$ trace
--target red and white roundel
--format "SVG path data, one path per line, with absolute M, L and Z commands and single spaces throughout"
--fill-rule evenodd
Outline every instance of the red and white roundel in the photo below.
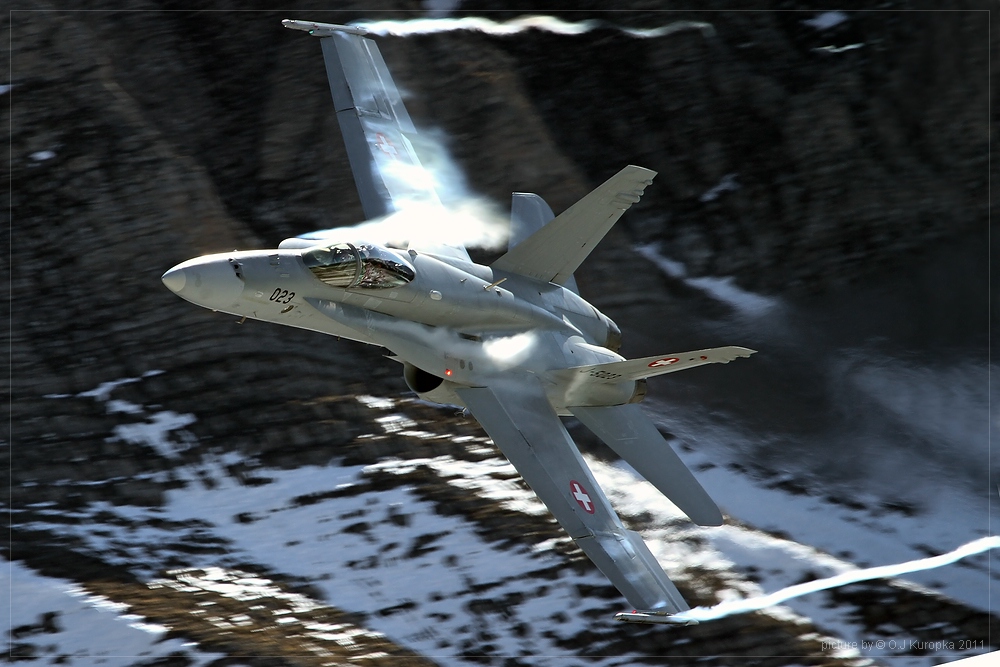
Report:
M 570 485 L 571 494 L 579 505 L 589 514 L 595 514 L 595 506 L 593 502 L 583 486 L 578 482 L 574 480 L 571 480 Z
M 667 358 L 659 359 L 648 364 L 648 367 L 653 368 L 672 365 L 680 361 L 679 358 L 673 357 L 669 357 Z
M 381 133 L 376 133 L 376 140 L 375 145 L 383 152 L 393 159 L 398 159 L 398 152 L 391 142 Z

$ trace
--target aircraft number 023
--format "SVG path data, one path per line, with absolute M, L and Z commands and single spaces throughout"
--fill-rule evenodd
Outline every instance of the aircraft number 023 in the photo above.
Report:
M 277 287 L 269 298 L 270 301 L 283 304 L 287 304 L 295 297 L 295 292 L 291 292 Z

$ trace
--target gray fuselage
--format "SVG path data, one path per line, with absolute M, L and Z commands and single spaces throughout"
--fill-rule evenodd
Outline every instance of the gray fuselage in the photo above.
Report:
M 185 300 L 212 310 L 314 331 L 385 347 L 405 364 L 404 375 L 411 389 L 430 401 L 462 405 L 453 389 L 457 386 L 483 386 L 503 375 L 534 374 L 541 379 L 554 410 L 565 415 L 569 405 L 619 405 L 631 401 L 637 392 L 636 383 L 572 385 L 552 375 L 549 371 L 624 360 L 614 351 L 621 333 L 612 321 L 572 291 L 559 285 L 505 273 L 455 257 L 377 247 L 380 253 L 408 266 L 407 280 L 387 287 L 340 287 L 325 283 L 303 262 L 304 249 L 238 251 L 203 256 L 178 264 L 164 275 L 163 282 Z

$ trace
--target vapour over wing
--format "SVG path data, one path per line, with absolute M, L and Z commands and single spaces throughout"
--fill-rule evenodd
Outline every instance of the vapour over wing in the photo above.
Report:
M 363 36 L 363 31 L 348 26 L 285 20 L 283 25 L 319 36 L 335 109 L 364 211 L 368 219 L 379 218 L 399 210 L 408 203 L 417 202 L 440 204 L 431 174 L 422 165 L 413 144 L 417 139 L 417 134 L 400 94 L 375 43 Z
M 444 217 L 437 176 L 447 158 L 443 146 L 417 133 L 394 82 L 375 42 L 365 37 L 366 31 L 356 27 L 285 19 L 284 27 L 304 31 L 320 39 L 335 110 L 366 219 L 378 221 L 363 230 L 367 239 L 468 261 L 469 257 L 461 238 L 445 238 L 456 234 L 434 228 Z M 311 232 L 283 242 L 280 247 L 287 248 L 356 240 L 348 227 Z
M 673 613 L 688 609 L 686 603 L 638 534 L 625 528 L 608 501 L 559 418 L 550 406 L 540 382 L 531 376 L 486 387 L 460 388 L 456 392 L 504 454 L 578 545 L 635 608 Z

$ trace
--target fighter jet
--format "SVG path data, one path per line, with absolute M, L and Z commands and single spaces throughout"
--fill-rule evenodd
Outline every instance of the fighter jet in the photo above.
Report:
M 646 393 L 646 378 L 749 356 L 754 350 L 732 346 L 627 360 L 618 354 L 622 333 L 613 321 L 579 296 L 573 273 L 624 212 L 638 201 L 656 173 L 638 166 L 627 166 L 557 217 L 542 198 L 533 193 L 513 193 L 508 251 L 488 267 L 473 262 L 464 246 L 425 239 L 372 238 L 369 225 L 320 231 L 282 241 L 277 249 L 227 252 L 198 257 L 179 264 L 163 274 L 162 282 L 180 297 L 210 310 L 309 330 L 384 347 L 402 364 L 406 385 L 424 400 L 467 408 L 565 530 L 637 611 L 618 617 L 629 622 L 670 623 L 670 615 L 689 607 L 640 536 L 623 526 L 560 418 L 572 416 L 584 424 L 699 526 L 718 526 L 724 521 L 720 510 L 637 405 Z M 445 215 L 445 209 L 421 160 L 420 139 L 376 44 L 359 27 L 286 20 L 284 26 L 319 37 L 335 108 L 366 219 L 407 221 L 407 216 Z

